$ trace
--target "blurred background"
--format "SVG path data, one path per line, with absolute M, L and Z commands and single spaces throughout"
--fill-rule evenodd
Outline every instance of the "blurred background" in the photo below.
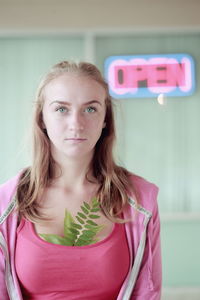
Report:
M 157 97 L 139 98 L 135 97 L 115 99 L 118 138 L 116 149 L 116 160 L 133 172 L 157 184 L 161 190 L 158 199 L 161 217 L 163 269 L 163 300 L 200 300 L 200 187 L 199 183 L 200 175 L 200 53 L 200 0 L 139 0 L 35 0 L 0 0 L 0 184 L 30 163 L 30 152 L 29 131 L 32 107 L 37 86 L 44 73 L 54 64 L 62 60 L 85 60 L 96 64 L 105 74 L 105 58 L 115 55 L 138 55 L 186 53 L 194 58 L 196 88 L 191 96 L 167 97 L 163 105 L 158 104 Z

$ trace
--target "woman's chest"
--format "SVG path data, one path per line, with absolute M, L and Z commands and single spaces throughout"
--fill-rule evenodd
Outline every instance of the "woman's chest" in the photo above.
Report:
M 130 261 L 124 226 L 120 224 L 115 224 L 114 228 L 107 238 L 95 244 L 81 247 L 71 247 L 51 244 L 39 238 L 34 232 L 32 223 L 27 221 L 19 228 L 16 247 L 16 269 L 24 294 L 28 296 L 35 296 L 37 300 L 42 295 L 47 295 L 45 299 L 49 299 L 56 292 L 60 299 L 116 299 L 122 284 L 128 272 Z
M 38 222 L 34 224 L 35 230 L 37 234 L 50 234 L 62 236 L 70 235 L 76 231 L 77 237 L 81 235 L 84 232 L 90 234 L 88 231 L 93 230 L 95 234 L 94 238 L 99 241 L 105 238 L 112 232 L 114 225 L 111 221 L 106 218 L 102 212 L 97 201 L 93 197 L 89 202 L 88 200 L 89 196 L 82 197 L 82 200 L 80 201 L 81 198 L 70 197 L 58 197 L 56 202 L 49 198 L 48 201 L 43 202 L 43 206 L 41 206 L 41 213 L 49 219 L 42 222 Z

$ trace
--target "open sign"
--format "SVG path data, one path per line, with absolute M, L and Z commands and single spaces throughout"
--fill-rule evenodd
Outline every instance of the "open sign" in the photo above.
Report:
M 195 87 L 194 62 L 192 57 L 187 54 L 164 54 L 162 55 L 116 56 L 108 57 L 105 62 L 105 75 L 109 85 L 110 93 L 113 97 L 118 98 L 149 97 L 155 97 L 162 92 L 168 96 L 188 96 L 194 93 Z

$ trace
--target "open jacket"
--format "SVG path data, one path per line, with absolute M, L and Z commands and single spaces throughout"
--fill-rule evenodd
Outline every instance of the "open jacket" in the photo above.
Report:
M 130 253 L 130 270 L 123 284 L 116 300 L 161 300 L 161 284 L 162 280 L 161 261 L 160 236 L 160 223 L 157 202 L 157 195 L 158 189 L 154 184 L 150 183 L 138 176 L 132 175 L 131 179 L 138 194 L 140 199 L 139 205 L 136 205 L 134 194 L 130 189 L 129 196 L 129 204 L 125 208 L 123 213 L 125 220 L 132 220 L 125 223 L 127 237 Z M 16 189 L 20 174 L 0 186 L 0 300 L 21 300 L 23 299 L 16 273 L 15 266 L 15 255 L 16 233 L 18 221 L 18 215 L 15 209 L 16 205 Z

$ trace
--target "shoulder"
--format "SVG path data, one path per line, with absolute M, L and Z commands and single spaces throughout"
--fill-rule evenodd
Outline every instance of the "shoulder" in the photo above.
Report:
M 133 199 L 137 198 L 138 204 L 151 212 L 154 210 L 155 206 L 157 206 L 157 196 L 159 189 L 155 184 L 145 179 L 144 178 L 134 174 L 130 174 L 129 179 L 129 180 L 131 184 L 130 190 L 128 192 L 129 196 Z
M 0 213 L 2 213 L 12 199 L 16 191 L 19 180 L 21 173 L 20 171 L 17 175 L 11 178 L 4 183 L 0 185 Z

